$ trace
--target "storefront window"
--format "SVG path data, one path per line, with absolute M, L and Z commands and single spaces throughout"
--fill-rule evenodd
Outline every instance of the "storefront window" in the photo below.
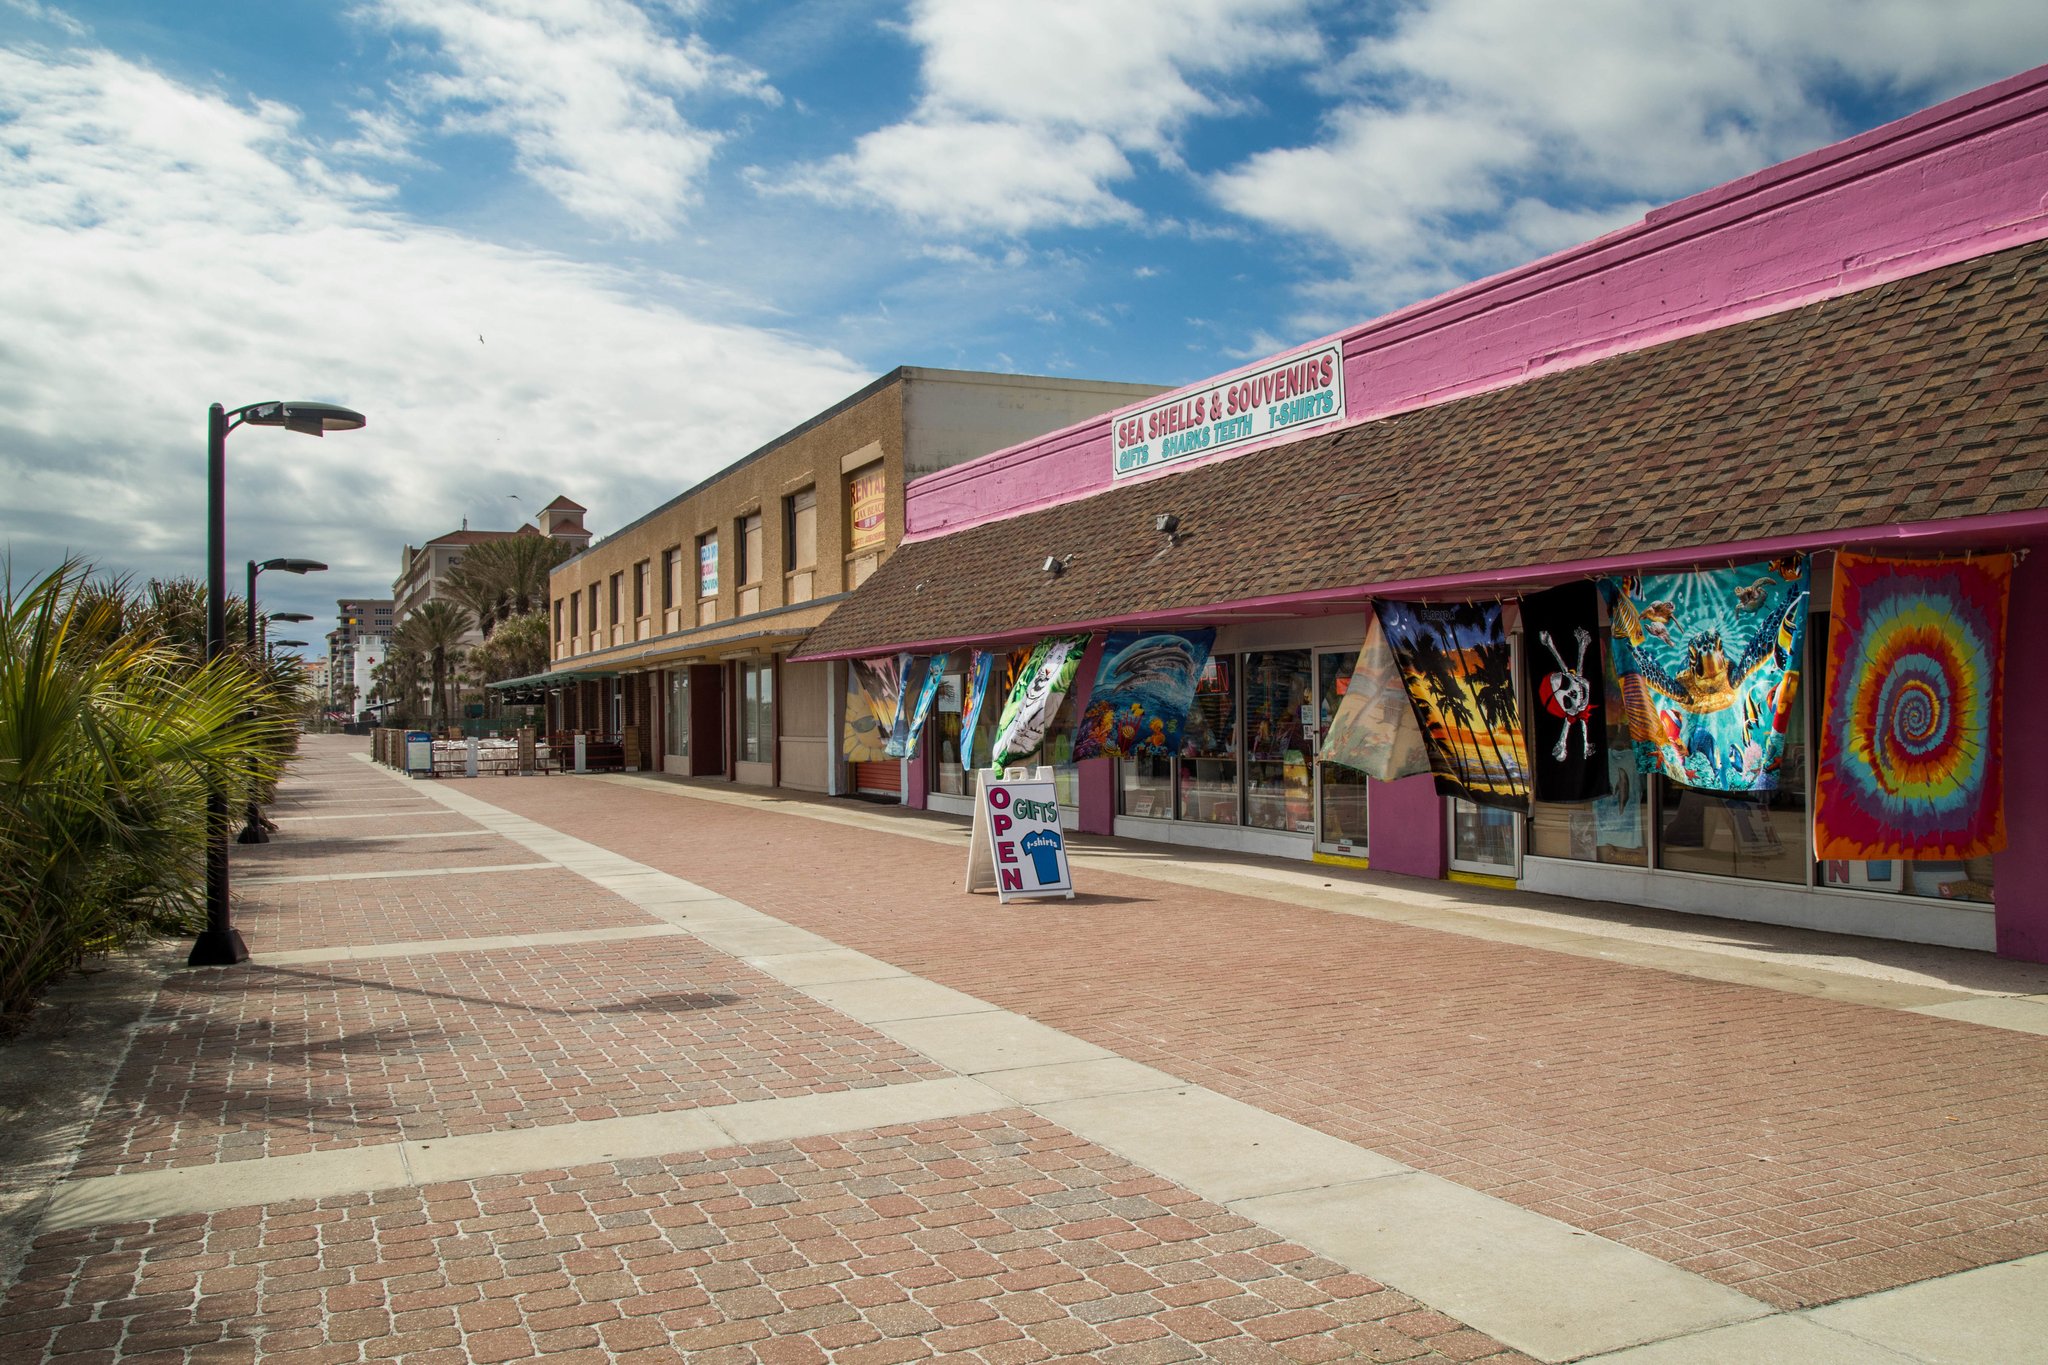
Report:
M 1167 818 L 1171 815 L 1172 758 L 1155 754 L 1120 761 L 1120 784 L 1119 811 L 1122 815 L 1150 818 Z
M 1618 685 L 1611 669 L 1606 671 L 1606 684 L 1601 712 L 1604 717 L 1611 795 L 1588 802 L 1564 803 L 1532 801 L 1527 830 L 1531 855 L 1639 867 L 1647 866 L 1648 780 L 1637 771 L 1633 749 L 1622 709 Z
M 1448 803 L 1450 809 L 1451 837 L 1450 861 L 1454 866 L 1463 865 L 1465 869 L 1512 876 L 1516 869 L 1515 842 L 1515 813 L 1497 808 L 1479 806 L 1460 798 L 1451 798 Z
M 739 666 L 741 694 L 739 761 L 753 763 L 771 762 L 773 737 L 773 668 L 769 663 L 743 663 Z
M 1694 790 L 1657 775 L 1659 830 L 1658 867 L 1673 870 L 1805 886 L 1808 873 L 1808 751 L 1805 707 L 1794 707 L 1788 723 L 1777 790 L 1749 795 L 1725 795 Z
M 1306 649 L 1248 654 L 1243 671 L 1244 723 L 1247 735 L 1246 800 L 1247 824 L 1255 828 L 1314 833 L 1312 788 L 1310 784 L 1307 732 L 1314 719 L 1310 709 L 1311 655 Z
M 1185 726 L 1178 771 L 1177 811 L 1179 819 L 1203 823 L 1236 824 L 1239 819 L 1235 658 L 1231 656 L 1211 656 L 1201 675 Z

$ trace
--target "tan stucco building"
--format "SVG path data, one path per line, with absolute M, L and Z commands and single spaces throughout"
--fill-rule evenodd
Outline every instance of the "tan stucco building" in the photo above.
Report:
M 561 565 L 551 578 L 550 724 L 621 736 L 628 766 L 825 792 L 898 789 L 897 765 L 861 765 L 857 772 L 838 761 L 843 664 L 789 664 L 783 656 L 889 556 L 902 535 L 904 481 L 1070 426 L 1158 391 L 1156 386 L 901 367 L 794 428 Z

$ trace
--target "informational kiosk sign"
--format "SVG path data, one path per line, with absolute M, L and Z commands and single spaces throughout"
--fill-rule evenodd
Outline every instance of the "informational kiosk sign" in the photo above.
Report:
M 1282 358 L 1226 378 L 1157 399 L 1112 418 L 1113 478 L 1120 479 L 1178 462 L 1212 454 L 1285 433 L 1342 419 L 1346 415 L 1342 347 L 1334 344 Z
M 1050 768 L 1038 768 L 1027 776 L 1017 768 L 999 776 L 989 772 L 978 773 L 965 889 L 970 892 L 994 888 L 1002 903 L 1021 898 L 1075 895 L 1059 817 L 1056 789 Z

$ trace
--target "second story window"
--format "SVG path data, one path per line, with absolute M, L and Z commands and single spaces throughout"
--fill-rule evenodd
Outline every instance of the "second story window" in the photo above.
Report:
M 573 594 L 567 599 L 568 607 L 568 634 L 573 639 L 579 632 L 578 610 L 580 599 L 580 594 Z
M 621 604 L 623 580 L 623 571 L 613 573 L 609 579 L 608 605 L 609 609 L 609 623 L 616 627 L 621 621 Z
M 552 619 L 553 639 L 559 642 L 563 636 L 563 617 L 564 613 L 563 599 L 556 599 L 552 606 Z
M 816 564 L 817 521 L 816 488 L 807 488 L 785 499 L 785 571 L 794 572 L 814 568 Z
M 719 588 L 718 559 L 718 536 L 714 533 L 697 537 L 698 577 L 698 597 L 703 598 L 715 598 Z
M 738 581 L 742 586 L 758 583 L 764 574 L 762 516 L 757 512 L 740 518 L 737 523 Z
M 589 631 L 594 635 L 600 628 L 599 612 L 600 598 L 600 585 L 592 582 L 587 589 L 587 618 Z
M 634 567 L 633 612 L 635 619 L 647 615 L 649 594 L 650 561 L 642 560 Z
M 680 595 L 681 584 L 680 571 L 680 546 L 663 550 L 661 564 L 661 606 L 664 611 L 674 608 Z

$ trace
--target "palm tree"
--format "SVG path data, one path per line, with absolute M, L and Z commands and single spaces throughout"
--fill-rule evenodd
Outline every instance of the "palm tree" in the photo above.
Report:
M 512 617 L 527 615 L 547 603 L 550 571 L 575 552 L 568 544 L 537 534 L 524 533 L 472 546 L 450 578 L 451 595 L 475 616 L 480 632 L 488 639 L 496 625 Z
M 82 958 L 152 933 L 194 928 L 204 915 L 205 793 L 210 787 L 228 792 L 231 805 L 246 798 L 246 783 L 274 781 L 290 732 L 264 682 L 236 654 L 199 664 L 150 624 L 145 602 L 85 586 L 85 568 L 72 560 L 17 595 L 10 572 L 0 569 L 0 1018 L 17 1017 L 41 986 Z
M 470 623 L 469 614 L 452 600 L 432 599 L 418 607 L 401 622 L 394 634 L 394 647 L 412 651 L 426 660 L 431 679 L 430 722 L 444 724 L 447 718 L 446 685 L 451 671 L 450 664 L 461 649 Z
M 1500 748 L 1496 737 L 1499 732 L 1519 731 L 1519 703 L 1514 689 L 1511 645 L 1503 641 L 1477 646 L 1477 668 L 1472 680 L 1474 692 L 1488 727 L 1488 740 L 1501 764 L 1503 782 L 1510 785 L 1520 763 L 1511 766 Z

